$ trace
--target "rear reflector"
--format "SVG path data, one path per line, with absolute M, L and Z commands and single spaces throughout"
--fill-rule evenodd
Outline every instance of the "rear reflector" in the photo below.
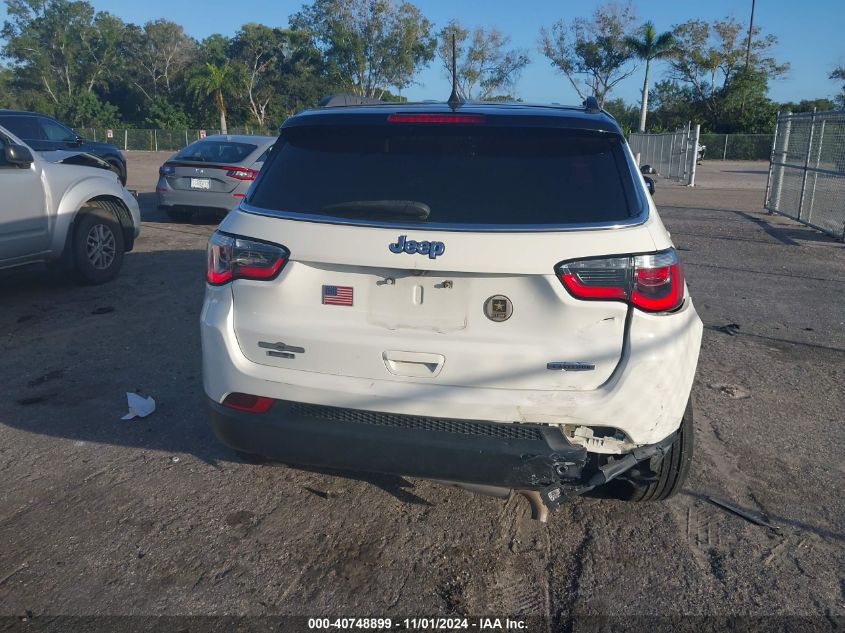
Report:
M 213 285 L 221 285 L 237 279 L 272 280 L 279 274 L 289 257 L 289 252 L 284 246 L 239 237 L 216 231 L 209 239 L 207 253 L 207 282 Z
M 256 413 L 264 413 L 268 411 L 274 402 L 272 398 L 253 395 L 249 394 L 235 392 L 229 394 L 224 400 L 222 404 L 227 407 L 238 410 Z
M 484 115 L 476 114 L 445 114 L 409 113 L 407 114 L 390 114 L 387 119 L 390 123 L 422 123 L 445 124 L 484 124 L 486 119 Z
M 625 301 L 642 310 L 654 312 L 663 312 L 677 309 L 684 301 L 684 274 L 675 249 L 670 249 L 650 254 L 570 261 L 558 265 L 557 274 L 571 295 L 580 299 Z

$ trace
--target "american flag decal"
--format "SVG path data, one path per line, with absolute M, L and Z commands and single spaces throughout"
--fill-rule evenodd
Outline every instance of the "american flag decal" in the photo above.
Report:
M 326 285 L 322 285 L 322 304 L 327 305 L 353 306 L 353 287 Z

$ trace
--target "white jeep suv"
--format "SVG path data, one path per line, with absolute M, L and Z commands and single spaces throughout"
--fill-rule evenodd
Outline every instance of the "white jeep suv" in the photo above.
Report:
M 102 283 L 113 279 L 120 270 L 125 252 L 132 250 L 141 223 L 139 207 L 135 198 L 123 187 L 109 164 L 96 156 L 80 151 L 35 152 L 4 128 L 0 127 L 0 269 L 21 266 L 41 262 L 58 265 L 87 283 Z
M 204 384 L 215 432 L 230 448 L 294 464 L 399 474 L 439 480 L 482 491 L 525 493 L 539 518 L 568 499 L 614 480 L 613 493 L 632 500 L 665 499 L 681 488 L 690 465 L 693 429 L 690 396 L 703 330 L 685 284 L 681 265 L 616 121 L 588 100 L 585 107 L 532 106 L 517 104 L 391 104 L 316 108 L 287 119 L 260 175 L 242 204 L 228 215 L 209 241 L 206 295 L 201 317 Z

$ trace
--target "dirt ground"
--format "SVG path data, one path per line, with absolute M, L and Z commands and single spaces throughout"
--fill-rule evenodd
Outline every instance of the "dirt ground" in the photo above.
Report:
M 182 225 L 170 222 L 154 205 L 155 170 L 168 154 L 129 152 L 129 187 L 140 191 L 144 220 L 141 236 L 117 280 L 103 287 L 76 287 L 39 268 L 0 273 L 0 616 L 0 627 L 47 621 L 48 616 L 332 615 L 347 616 L 499 615 L 526 619 L 536 631 L 593 630 L 602 615 L 620 626 L 644 621 L 635 617 L 694 617 L 698 630 L 715 621 L 737 629 L 761 621 L 766 629 L 842 630 L 845 625 L 845 520 L 842 453 L 845 438 L 845 246 L 815 231 L 762 210 L 766 163 L 705 161 L 694 190 L 658 180 L 656 201 L 684 261 L 694 301 L 706 327 L 694 395 L 697 452 L 686 491 L 668 503 L 635 505 L 584 497 L 557 511 L 546 525 L 531 521 L 524 499 L 497 500 L 419 480 L 372 476 L 346 477 L 279 466 L 245 464 L 213 438 L 203 409 L 198 321 L 203 292 L 204 245 L 215 224 L 213 217 Z M 127 390 L 155 396 L 159 410 L 144 420 L 124 422 Z M 756 525 L 709 502 L 709 495 L 768 516 L 777 529 Z

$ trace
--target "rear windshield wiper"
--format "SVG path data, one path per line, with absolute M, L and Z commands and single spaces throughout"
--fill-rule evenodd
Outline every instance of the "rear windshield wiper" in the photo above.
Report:
M 365 217 L 369 219 L 393 219 L 397 218 L 423 221 L 427 220 L 430 214 L 430 207 L 425 203 L 407 200 L 373 200 L 369 201 L 351 201 L 324 206 L 320 212 L 327 214 L 354 217 Z

